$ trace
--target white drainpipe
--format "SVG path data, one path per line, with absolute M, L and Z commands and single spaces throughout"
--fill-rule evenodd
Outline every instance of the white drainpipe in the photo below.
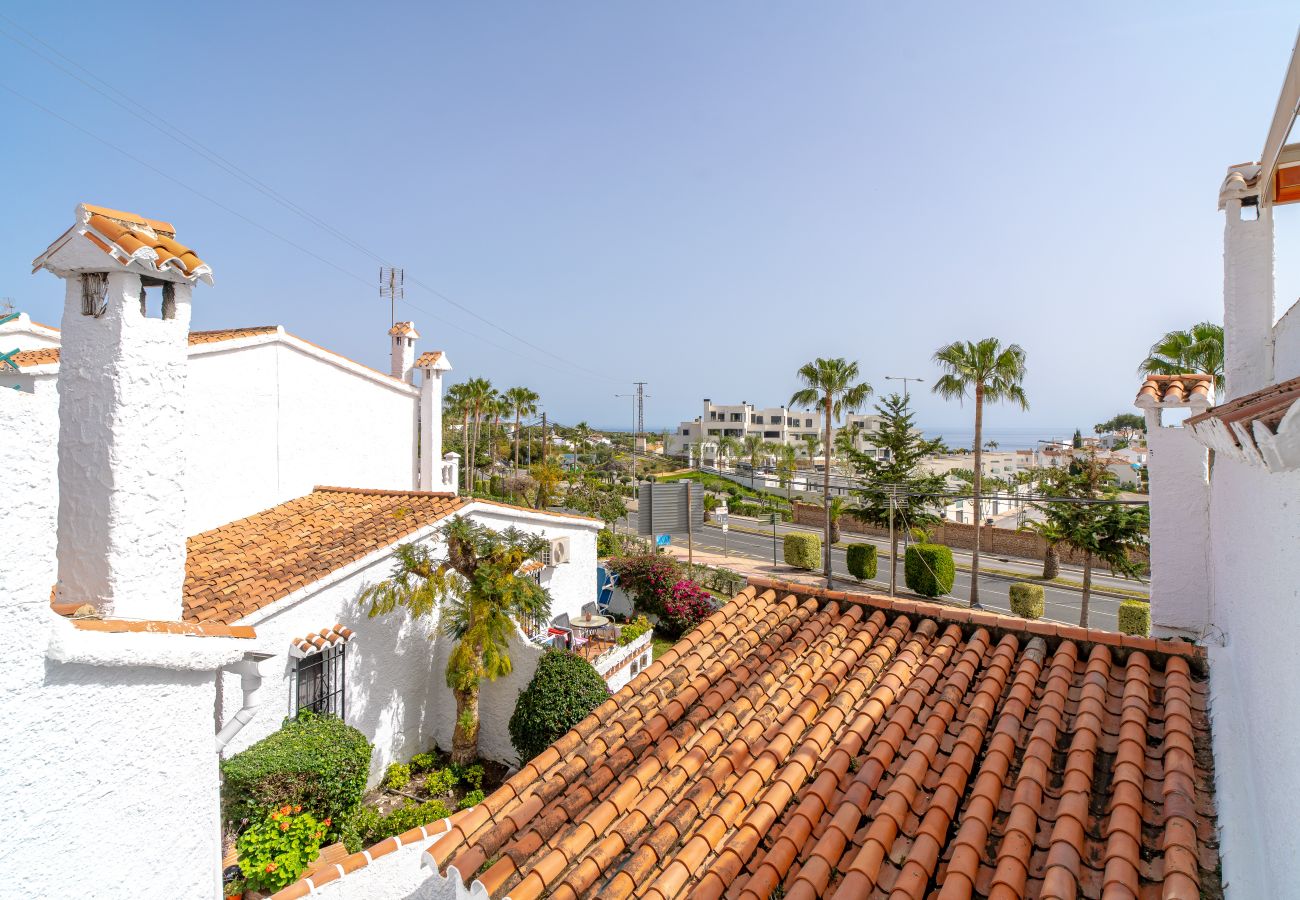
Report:
M 259 654 L 255 657 L 251 655 L 226 668 L 226 670 L 240 675 L 243 694 L 243 705 L 216 735 L 216 746 L 219 753 L 252 718 L 260 702 L 258 695 L 262 682 L 262 676 L 259 669 L 259 663 L 266 657 Z

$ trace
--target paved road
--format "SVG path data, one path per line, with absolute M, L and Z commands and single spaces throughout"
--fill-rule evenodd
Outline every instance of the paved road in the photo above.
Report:
M 1054 586 L 1045 586 L 1043 618 L 1069 624 L 1079 624 L 1080 591 Z M 773 541 L 771 536 L 738 531 L 733 526 L 726 538 L 726 549 L 730 554 L 768 561 L 773 560 Z M 1008 587 L 1013 579 L 981 573 L 979 584 L 981 604 L 990 611 L 1010 613 Z M 1121 599 L 1093 594 L 1090 600 L 1090 627 L 1117 630 L 1117 610 Z M 695 538 L 695 547 L 720 552 L 724 549 L 723 533 L 719 527 L 708 525 Z M 962 605 L 969 600 L 970 574 L 959 568 L 955 575 L 953 592 L 942 598 Z M 889 564 L 888 551 L 879 554 L 878 579 L 863 583 L 874 591 L 888 592 Z M 832 549 L 832 568 L 836 576 L 845 579 L 846 586 L 858 583 L 848 573 L 844 550 Z M 900 555 L 897 577 L 898 586 L 903 589 L 902 559 Z M 778 528 L 777 560 L 781 560 L 780 532 Z M 631 515 L 631 524 L 635 528 L 636 516 L 635 511 Z M 757 524 L 745 520 L 746 528 Z

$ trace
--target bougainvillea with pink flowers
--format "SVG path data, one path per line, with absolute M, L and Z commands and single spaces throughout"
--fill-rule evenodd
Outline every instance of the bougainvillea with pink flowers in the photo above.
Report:
M 690 631 L 714 612 L 716 608 L 711 594 L 695 581 L 688 579 L 680 579 L 672 586 L 669 599 L 665 603 L 661 620 L 656 630 L 666 634 L 671 637 L 679 637 Z

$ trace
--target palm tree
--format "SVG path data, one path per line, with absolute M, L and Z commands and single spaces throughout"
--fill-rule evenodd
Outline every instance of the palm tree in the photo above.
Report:
M 843 358 L 826 359 L 819 358 L 799 368 L 796 376 L 804 386 L 792 395 L 789 406 L 821 406 L 825 426 L 824 445 L 827 449 L 824 469 L 823 504 L 825 511 L 824 572 L 828 588 L 833 585 L 831 541 L 832 531 L 830 487 L 831 454 L 834 421 L 846 412 L 856 412 L 864 405 L 872 390 L 871 386 L 865 382 L 858 382 L 859 370 L 857 362 L 850 362 Z
M 801 440 L 805 443 L 806 452 L 808 456 L 810 467 L 814 458 L 820 447 L 821 443 L 821 438 L 815 434 L 808 433 L 801 436 Z
M 750 433 L 745 436 L 742 446 L 744 454 L 748 457 L 751 468 L 751 487 L 755 484 L 757 470 L 759 465 L 759 461 L 767 448 L 767 443 L 760 434 Z
M 459 383 L 449 387 L 446 392 L 445 407 L 447 412 L 452 416 L 459 415 L 463 417 L 461 433 L 461 447 L 466 465 L 461 466 L 465 494 L 470 494 L 469 485 L 469 469 L 467 464 L 469 459 L 469 422 L 471 410 L 471 403 L 469 399 L 469 392 L 465 383 Z
M 516 623 L 549 618 L 550 596 L 535 580 L 517 574 L 521 565 L 541 552 L 546 543 L 542 537 L 508 529 L 501 533 L 457 516 L 439 531 L 447 546 L 446 559 L 436 559 L 425 544 L 400 544 L 394 551 L 398 561 L 391 578 L 366 588 L 359 597 L 371 617 L 388 614 L 401 605 L 416 619 L 438 614 L 442 633 L 457 640 L 444 672 L 457 704 L 452 746 L 452 763 L 470 765 L 478 757 L 479 717 L 479 690 L 481 682 L 508 675 L 513 670 L 508 645 L 517 632 Z
M 1224 337 L 1223 326 L 1210 322 L 1201 322 L 1184 331 L 1173 330 L 1167 333 L 1151 347 L 1146 358 L 1139 367 L 1139 373 L 1171 375 L 1194 373 L 1206 374 L 1214 377 L 1216 391 L 1222 391 L 1224 384 Z
M 1060 524 L 1050 519 L 1039 521 L 1025 521 L 1018 530 L 1033 532 L 1043 538 L 1045 543 L 1044 562 L 1042 578 L 1046 580 L 1054 580 L 1059 574 L 1059 550 L 1058 546 L 1064 537 Z
M 535 415 L 537 408 L 537 404 L 540 399 L 539 394 L 523 386 L 509 388 L 503 395 L 515 419 L 514 440 L 514 470 L 517 474 L 519 470 L 519 456 L 522 417 Z
M 495 405 L 496 393 L 487 379 L 475 378 L 464 383 L 465 397 L 469 414 L 473 421 L 473 430 L 472 441 L 469 446 L 470 495 L 472 496 L 476 475 L 477 450 L 479 442 L 481 426 L 484 417 Z
M 1029 405 L 1022 385 L 1026 372 L 1026 354 L 1019 345 L 1011 344 L 1004 348 L 997 338 L 990 337 L 976 342 L 958 341 L 941 348 L 934 354 L 934 361 L 945 371 L 933 386 L 934 392 L 947 399 L 956 399 L 960 402 L 973 393 L 975 405 L 975 414 L 973 490 L 975 536 L 971 567 L 970 605 L 979 609 L 979 590 L 978 585 L 981 515 L 983 409 L 985 402 L 1012 402 L 1027 410 Z
M 718 470 L 722 471 L 722 458 L 724 455 L 730 458 L 738 458 L 743 451 L 743 447 L 740 441 L 733 436 L 723 436 L 718 443 Z

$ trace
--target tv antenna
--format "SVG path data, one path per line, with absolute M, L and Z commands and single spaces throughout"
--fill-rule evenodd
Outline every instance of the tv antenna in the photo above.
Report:
M 404 268 L 381 266 L 379 270 L 379 295 L 381 299 L 386 298 L 390 300 L 390 326 L 395 325 L 396 321 L 395 314 L 395 303 L 404 299 Z

